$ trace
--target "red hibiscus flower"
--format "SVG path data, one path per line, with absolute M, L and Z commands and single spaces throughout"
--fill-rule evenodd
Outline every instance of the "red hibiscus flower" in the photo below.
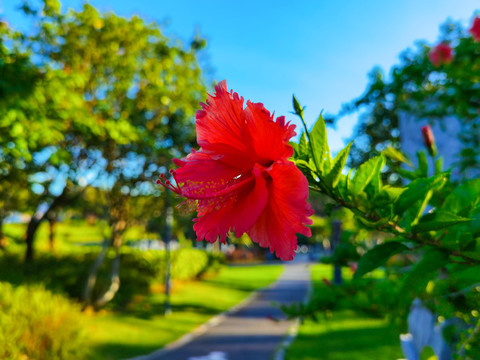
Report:
M 450 63 L 453 59 L 453 54 L 452 49 L 448 44 L 444 43 L 441 43 L 436 46 L 432 48 L 428 55 L 429 59 L 433 65 L 437 67 L 441 65 Z
M 171 172 L 176 182 L 175 186 L 162 175 L 163 185 L 180 195 L 186 197 L 188 202 L 197 207 L 198 216 L 194 221 L 194 229 L 199 241 L 204 239 L 212 243 L 219 239 L 223 244 L 230 230 L 238 237 L 245 233 L 262 247 L 267 247 L 283 260 L 292 260 L 297 247 L 296 232 L 311 237 L 311 231 L 306 225 L 313 224 L 309 217 L 314 213 L 307 201 L 308 193 L 308 182 L 302 173 L 288 158 L 292 156 L 293 150 L 288 141 L 295 134 L 294 130 L 295 126 L 285 122 L 285 117 L 279 117 L 275 120 L 261 103 L 248 102 L 244 110 L 244 100 L 236 93 L 228 92 L 226 82 L 222 80 L 215 88 L 215 96 L 209 95 L 208 100 L 196 114 L 197 141 L 200 147 L 200 151 L 194 151 L 183 159 L 174 159 L 175 164 L 180 168 Z
M 469 30 L 472 36 L 475 41 L 480 41 L 480 17 L 475 17 L 472 26 Z

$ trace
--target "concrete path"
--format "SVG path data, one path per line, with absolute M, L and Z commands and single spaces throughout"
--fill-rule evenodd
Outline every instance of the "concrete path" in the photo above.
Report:
M 143 360 L 267 360 L 272 359 L 276 350 L 285 338 L 288 330 L 294 323 L 293 321 L 273 321 L 268 317 L 285 318 L 282 312 L 271 302 L 284 303 L 290 303 L 294 301 L 303 301 L 307 293 L 310 280 L 310 271 L 307 263 L 299 258 L 297 261 L 285 264 L 285 270 L 273 286 L 257 293 L 249 303 L 239 309 L 221 317 L 221 321 L 207 330 L 203 334 L 180 346 L 168 347 L 158 352 L 141 358 Z

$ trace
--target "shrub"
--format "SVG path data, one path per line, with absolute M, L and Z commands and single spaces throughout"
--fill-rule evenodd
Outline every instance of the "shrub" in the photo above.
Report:
M 197 277 L 201 277 L 206 273 L 218 273 L 222 267 L 226 262 L 226 257 L 224 253 L 220 252 L 206 252 L 206 253 L 208 257 L 208 261 L 206 265 L 202 270 L 197 276 Z
M 209 262 L 208 256 L 206 252 L 199 249 L 189 248 L 178 249 L 173 255 L 172 258 L 172 279 L 185 280 L 195 279 L 207 266 Z
M 42 286 L 20 286 L 16 288 L 7 283 L 0 283 L 0 359 L 20 359 L 39 360 L 48 359 L 52 360 L 69 359 L 83 359 L 85 355 L 85 348 L 82 343 L 81 315 L 78 307 L 59 295 L 55 295 L 47 291 Z

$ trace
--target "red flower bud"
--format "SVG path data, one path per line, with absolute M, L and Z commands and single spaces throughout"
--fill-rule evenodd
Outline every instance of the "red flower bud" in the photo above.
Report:
M 421 128 L 422 135 L 423 139 L 423 141 L 427 149 L 431 156 L 435 156 L 436 154 L 436 149 L 434 136 L 430 126 L 426 125 Z
M 472 26 L 469 30 L 472 36 L 475 41 L 480 41 L 480 17 L 475 17 Z
M 436 46 L 432 48 L 428 55 L 428 57 L 432 64 L 436 67 L 440 66 L 441 65 L 450 63 L 453 59 L 453 55 L 452 48 L 446 43 L 441 43 Z

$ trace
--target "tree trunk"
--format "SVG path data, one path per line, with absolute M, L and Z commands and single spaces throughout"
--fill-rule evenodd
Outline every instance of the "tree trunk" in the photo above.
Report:
M 125 199 L 119 195 L 114 194 L 110 204 L 111 212 L 112 237 L 109 246 L 104 245 L 104 248 L 93 265 L 86 286 L 84 293 L 84 310 L 93 305 L 96 309 L 103 306 L 113 298 L 119 289 L 120 285 L 119 268 L 120 270 L 120 248 L 123 242 L 123 234 L 127 228 L 126 215 L 127 211 Z M 115 250 L 115 257 L 110 268 L 109 284 L 105 291 L 96 299 L 92 299 L 92 292 L 95 285 L 99 269 L 105 259 L 105 255 L 110 245 Z
M 122 244 L 123 237 L 123 233 L 126 227 L 124 221 L 113 226 L 114 232 L 111 243 L 115 252 L 115 257 L 112 262 L 109 279 L 109 285 L 101 295 L 97 299 L 92 299 L 91 293 L 95 284 L 97 274 L 101 264 L 105 257 L 105 253 L 101 258 L 97 258 L 98 262 L 95 270 L 94 277 L 92 277 L 93 283 L 89 292 L 86 297 L 87 301 L 85 305 L 84 309 L 90 305 L 97 309 L 103 306 L 108 302 L 112 300 L 119 289 L 120 285 L 120 279 L 119 275 L 120 265 L 120 248 Z
M 83 295 L 84 306 L 82 310 L 84 310 L 91 305 L 92 301 L 91 300 L 92 295 L 91 295 L 96 283 L 98 272 L 105 258 L 105 256 L 109 247 L 109 241 L 105 240 L 103 244 L 102 249 L 92 266 L 86 283 Z
M 170 245 L 172 228 L 173 220 L 173 209 L 170 203 L 170 195 L 167 189 L 166 198 L 166 223 L 163 240 L 164 240 L 166 252 L 166 263 L 165 286 L 165 300 L 164 315 L 169 315 L 171 312 L 171 303 L 170 299 L 171 289 L 171 252 Z
M 3 250 L 5 249 L 8 243 L 4 233 L 3 230 L 3 224 L 4 218 L 2 217 L 0 217 L 0 249 Z
M 49 227 L 49 250 L 52 252 L 54 252 L 55 248 L 55 230 L 57 222 L 57 220 L 55 216 L 53 215 L 48 217 Z
M 27 227 L 26 235 L 25 239 L 26 243 L 26 247 L 25 262 L 29 263 L 33 261 L 34 253 L 34 241 L 36 232 L 40 224 L 41 220 L 42 219 L 39 219 L 34 216 L 33 215 Z
M 98 309 L 99 308 L 104 306 L 108 302 L 113 299 L 115 295 L 119 289 L 120 285 L 119 268 L 120 270 L 120 258 L 119 247 L 114 247 L 115 251 L 115 257 L 112 264 L 110 275 L 110 285 L 102 295 L 98 298 L 97 298 L 93 304 L 94 308 Z
M 28 263 L 33 261 L 34 253 L 34 243 L 36 232 L 40 224 L 45 218 L 49 218 L 51 212 L 60 206 L 66 201 L 69 189 L 66 185 L 61 194 L 55 198 L 53 200 L 47 210 L 42 214 L 37 213 L 32 216 L 27 228 L 25 239 L 27 248 L 26 246 L 25 262 Z

